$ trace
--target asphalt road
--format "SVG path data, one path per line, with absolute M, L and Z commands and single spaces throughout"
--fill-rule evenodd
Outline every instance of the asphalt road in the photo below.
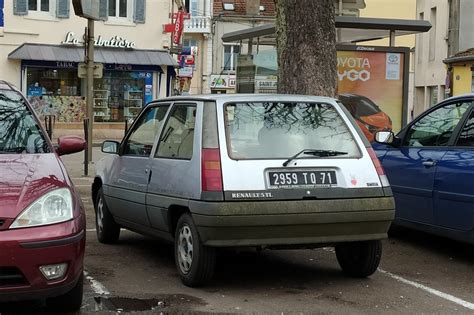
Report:
M 182 285 L 176 272 L 172 245 L 123 230 L 118 245 L 102 245 L 96 239 L 92 203 L 88 193 L 90 178 L 81 178 L 81 154 L 63 158 L 80 191 L 87 210 L 88 226 L 85 265 L 87 276 L 83 306 L 79 314 L 126 313 L 132 312 L 155 313 L 251 313 L 389 314 L 474 314 L 474 246 L 403 229 L 396 229 L 383 244 L 383 257 L 379 270 L 368 279 L 354 279 L 344 276 L 338 265 L 332 248 L 309 250 L 261 251 L 221 251 L 218 257 L 216 274 L 212 282 L 206 287 L 194 289 Z M 47 314 L 38 303 L 26 304 L 14 305 L 13 310 L 24 312 L 33 310 L 38 313 Z M 95 159 L 100 157 L 98 149 L 94 150 Z

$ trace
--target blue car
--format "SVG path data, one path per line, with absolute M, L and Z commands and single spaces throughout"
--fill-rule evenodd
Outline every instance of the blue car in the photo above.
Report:
M 396 204 L 396 213 L 395 224 L 474 244 L 474 94 L 449 98 L 426 111 L 404 128 L 396 135 L 388 131 L 381 131 L 375 134 L 376 142 L 373 146 L 385 170 L 392 188 Z

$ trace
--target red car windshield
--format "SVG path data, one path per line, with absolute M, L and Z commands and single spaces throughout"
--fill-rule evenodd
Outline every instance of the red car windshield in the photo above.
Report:
M 19 153 L 46 153 L 51 152 L 50 148 L 40 127 L 33 114 L 28 107 L 20 94 L 14 91 L 4 90 L 0 90 L 0 153 L 4 154 Z

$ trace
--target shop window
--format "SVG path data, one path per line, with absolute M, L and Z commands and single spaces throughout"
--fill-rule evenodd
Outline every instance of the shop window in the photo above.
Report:
M 240 46 L 238 45 L 224 45 L 224 53 L 223 66 L 223 70 L 228 71 L 235 71 L 237 66 L 237 58 L 240 52 Z
M 94 97 L 93 101 L 94 121 L 99 122 L 118 122 L 129 121 L 135 118 L 142 108 L 145 102 L 145 84 L 153 85 L 151 81 L 152 76 L 151 72 L 123 71 L 118 71 L 112 70 L 104 72 L 103 78 L 94 80 Z
M 49 68 L 43 68 L 29 67 L 27 70 L 27 96 L 81 96 L 81 81 L 77 76 L 77 69 Z

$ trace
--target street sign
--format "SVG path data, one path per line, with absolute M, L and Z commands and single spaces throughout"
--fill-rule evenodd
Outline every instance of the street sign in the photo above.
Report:
M 73 4 L 74 10 L 76 15 L 85 18 L 95 20 L 104 20 L 107 18 L 105 17 L 101 17 L 100 14 L 100 3 L 103 1 L 95 0 L 73 0 Z
M 102 78 L 103 76 L 103 64 L 101 63 L 94 63 L 93 76 L 95 78 Z M 79 63 L 78 66 L 78 77 L 81 78 L 86 78 L 87 76 L 87 65 L 84 63 Z

